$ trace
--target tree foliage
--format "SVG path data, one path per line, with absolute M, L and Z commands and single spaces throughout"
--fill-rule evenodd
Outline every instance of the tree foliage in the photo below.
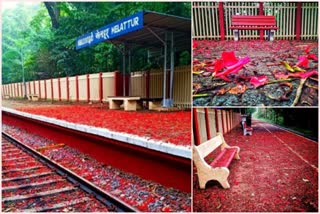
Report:
M 318 109 L 314 108 L 257 108 L 255 115 L 258 118 L 266 120 L 271 122 L 291 129 L 296 130 L 314 138 L 318 139 Z
M 120 69 L 121 61 L 121 56 L 118 50 L 112 45 L 108 43 L 101 43 L 97 45 L 77 51 L 75 49 L 75 42 L 77 37 L 105 25 L 142 10 L 154 11 L 186 17 L 191 17 L 191 3 L 165 2 L 129 2 L 125 3 L 121 2 L 45 2 L 28 6 L 22 3 L 18 4 L 16 8 L 6 10 L 2 15 L 3 29 L 2 33 L 3 37 L 2 44 L 3 55 L 2 62 L 2 79 L 3 83 L 16 82 L 21 82 L 22 78 L 22 65 L 25 71 L 25 77 L 27 81 L 32 80 L 66 76 L 71 76 L 79 74 L 112 71 Z M 147 68 L 146 50 L 140 49 L 134 50 L 132 67 L 132 71 Z M 190 63 L 190 52 L 179 53 L 175 64 L 186 64 Z M 152 67 L 157 67 L 157 64 L 153 64 Z

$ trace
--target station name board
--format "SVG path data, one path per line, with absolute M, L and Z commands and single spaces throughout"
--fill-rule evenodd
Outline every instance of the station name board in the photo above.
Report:
M 83 35 L 77 38 L 76 43 L 76 48 L 77 50 L 83 48 L 88 47 L 101 42 L 123 35 L 127 33 L 135 31 L 143 28 L 143 11 L 142 11 L 130 16 L 129 16 L 117 21 L 107 25 L 89 33 Z

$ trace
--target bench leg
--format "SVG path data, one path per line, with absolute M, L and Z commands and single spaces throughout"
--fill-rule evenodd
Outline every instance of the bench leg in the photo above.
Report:
M 142 110 L 143 108 L 143 101 L 137 101 L 137 110 Z
M 234 41 L 238 41 L 239 39 L 239 30 L 235 30 L 233 31 L 234 33 Z
M 148 109 L 150 110 L 154 110 L 155 108 L 160 107 L 161 103 L 160 101 L 149 101 Z
M 109 103 L 109 109 L 120 109 L 120 105 L 122 101 L 120 101 L 110 100 Z
M 205 179 L 198 177 L 199 181 L 199 185 L 200 189 L 205 189 L 206 184 L 208 180 L 206 179 Z
M 230 187 L 230 185 L 227 180 L 218 180 L 218 181 L 224 189 L 229 189 Z
M 133 100 L 125 100 L 124 103 L 124 110 L 127 111 L 136 111 L 137 109 L 137 101 Z
M 228 179 L 228 177 L 230 173 L 228 169 L 226 168 L 219 168 L 221 169 L 216 169 L 216 179 L 221 185 L 224 189 L 226 189 L 230 188 L 230 186 L 227 179 Z
M 270 41 L 274 41 L 274 32 L 276 31 L 272 30 L 269 30 L 268 33 L 268 40 Z

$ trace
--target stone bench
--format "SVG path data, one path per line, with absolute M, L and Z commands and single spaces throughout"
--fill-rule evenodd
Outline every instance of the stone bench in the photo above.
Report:
M 34 101 L 38 101 L 39 99 L 39 95 L 35 94 L 31 94 L 27 95 L 28 100 Z
M 137 103 L 140 99 L 140 97 L 129 97 L 131 96 L 123 97 L 114 96 L 110 96 L 108 97 L 109 105 L 109 109 L 120 109 L 121 104 L 125 105 L 124 106 L 124 110 L 127 111 L 136 111 L 138 106 Z

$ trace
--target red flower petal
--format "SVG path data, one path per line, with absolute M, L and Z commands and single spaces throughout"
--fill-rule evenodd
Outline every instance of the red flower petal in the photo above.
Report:
M 223 72 L 217 74 L 216 76 L 218 77 L 222 76 L 226 76 L 231 73 L 235 73 L 239 71 L 243 66 L 244 65 L 250 61 L 250 58 L 248 57 L 246 57 L 240 60 L 235 64 L 232 66 L 228 67 L 228 69 Z
M 308 54 L 307 58 L 310 59 L 317 61 L 318 61 L 318 59 L 316 55 L 314 54 Z
M 312 71 L 304 73 L 305 72 L 298 73 L 301 75 L 298 75 L 302 78 L 307 78 L 314 75 L 318 75 L 318 72 L 316 70 L 312 70 Z
M 268 80 L 267 76 L 262 76 L 258 77 L 253 77 L 250 79 L 250 83 L 256 88 L 260 86 L 265 85 L 268 81 Z
M 237 63 L 238 61 L 238 60 L 235 56 L 234 52 L 233 51 L 231 52 L 222 52 L 222 54 L 221 58 L 223 61 L 225 66 L 231 66 Z
M 306 56 L 299 56 L 298 59 L 299 60 L 297 64 L 295 65 L 298 66 L 302 66 L 306 68 L 310 67 L 309 66 L 309 62 Z
M 193 49 L 197 48 L 199 44 L 198 43 L 196 40 L 193 40 Z
M 310 52 L 310 48 L 312 47 L 308 46 L 307 46 L 305 50 L 306 54 L 309 54 Z
M 221 71 L 225 66 L 224 67 L 224 63 L 223 60 L 219 59 L 218 59 L 215 64 L 215 68 L 214 71 L 217 72 Z

